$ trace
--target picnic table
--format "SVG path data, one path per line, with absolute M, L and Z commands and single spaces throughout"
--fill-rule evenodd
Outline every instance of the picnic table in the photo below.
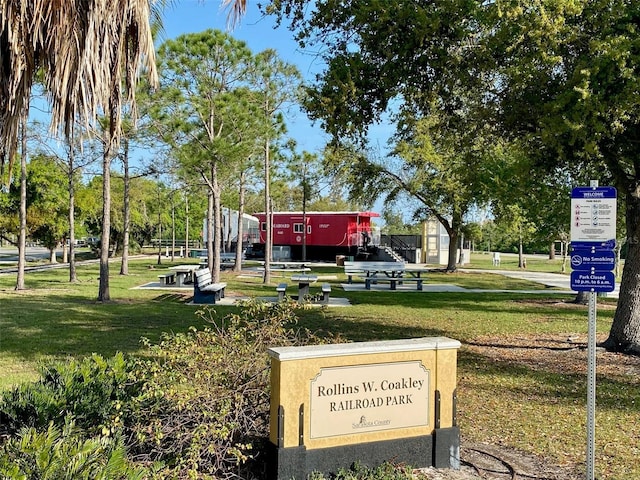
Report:
M 345 262 L 345 273 L 348 278 L 348 282 L 351 283 L 353 276 L 359 276 L 365 279 L 365 288 L 370 289 L 372 283 L 389 283 L 390 289 L 395 290 L 397 285 L 406 282 L 416 282 L 417 290 L 422 290 L 423 279 L 422 274 L 427 272 L 427 268 L 417 265 L 407 265 L 401 262 L 369 261 L 361 262 Z
M 292 271 L 300 271 L 304 272 L 311 271 L 309 267 L 305 266 L 305 263 L 301 262 L 281 261 L 271 261 L 270 265 L 272 269 L 278 269 Z M 260 266 L 264 267 L 265 262 L 260 260 Z
M 176 286 L 182 286 L 188 283 L 193 283 L 194 279 L 194 272 L 200 269 L 200 264 L 194 264 L 192 265 L 178 265 L 170 267 L 169 270 L 175 271 L 176 275 Z
M 315 283 L 319 277 L 314 274 L 295 274 L 290 277 L 293 282 L 298 282 L 298 287 L 299 293 L 298 300 L 301 301 L 309 294 L 309 287 L 311 283 Z
M 345 272 L 351 280 L 352 275 L 357 275 L 363 277 L 372 277 L 382 273 L 384 276 L 393 278 L 401 276 L 405 269 L 405 264 L 401 262 L 375 261 L 345 261 Z
M 220 265 L 221 269 L 232 268 L 235 266 L 236 260 L 236 253 L 221 253 L 219 259 L 220 257 Z M 199 257 L 201 269 L 208 266 L 208 257 L 206 256 Z
M 428 272 L 428 269 L 426 267 L 419 265 L 405 265 L 404 272 L 404 274 L 408 274 L 412 277 L 417 278 L 422 278 L 422 274 Z

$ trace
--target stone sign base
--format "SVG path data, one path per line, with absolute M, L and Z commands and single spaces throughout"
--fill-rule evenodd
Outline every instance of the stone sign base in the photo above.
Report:
M 304 479 L 313 472 L 334 473 L 353 464 L 355 458 L 361 465 L 372 467 L 379 466 L 383 460 L 419 468 L 432 466 L 438 468 L 459 468 L 460 456 L 459 452 L 460 434 L 458 426 L 436 430 L 432 435 L 333 447 L 307 450 L 306 446 L 279 448 L 270 443 L 268 478 L 281 480 Z

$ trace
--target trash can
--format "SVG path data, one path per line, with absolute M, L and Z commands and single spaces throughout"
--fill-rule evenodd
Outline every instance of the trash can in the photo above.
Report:
M 336 258 L 336 265 L 339 266 L 344 266 L 345 258 L 345 256 L 343 255 L 337 255 Z

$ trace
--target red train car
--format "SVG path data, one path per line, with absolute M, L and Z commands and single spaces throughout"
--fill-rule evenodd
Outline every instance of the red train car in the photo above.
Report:
M 381 216 L 374 212 L 305 212 L 273 212 L 273 246 L 290 246 L 291 260 L 302 260 L 302 246 L 306 244 L 306 259 L 335 260 L 335 256 L 342 254 L 349 256 L 365 256 L 379 244 L 379 230 L 372 225 L 372 219 Z M 260 244 L 255 246 L 259 249 L 264 247 L 266 239 L 266 229 L 265 212 L 253 214 L 260 220 Z

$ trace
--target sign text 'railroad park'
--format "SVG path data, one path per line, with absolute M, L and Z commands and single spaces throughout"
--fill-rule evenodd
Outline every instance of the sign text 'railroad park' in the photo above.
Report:
M 345 367 L 323 368 L 318 375 L 311 383 L 311 438 L 317 438 L 399 428 L 428 425 L 429 371 L 418 361 Z

